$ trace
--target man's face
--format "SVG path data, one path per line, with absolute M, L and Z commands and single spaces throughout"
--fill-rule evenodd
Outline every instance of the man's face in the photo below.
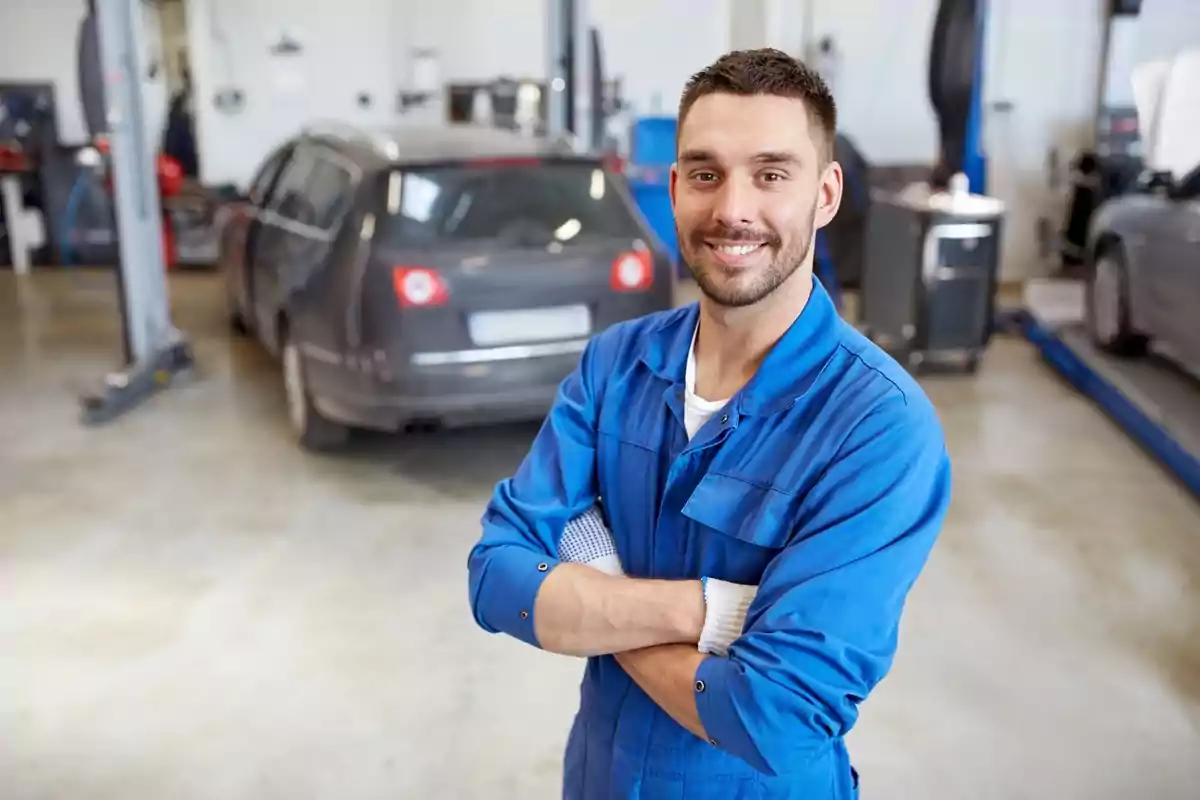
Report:
M 686 114 L 679 135 L 679 156 L 671 174 L 670 189 L 682 256 L 704 294 L 719 305 L 730 307 L 751 306 L 771 294 L 801 267 L 810 275 L 811 265 L 806 266 L 816 228 L 825 226 L 837 212 L 842 186 L 841 168 L 835 162 L 822 167 L 823 133 L 811 126 L 807 110 L 802 100 L 763 95 L 745 96 L 718 93 L 700 97 Z

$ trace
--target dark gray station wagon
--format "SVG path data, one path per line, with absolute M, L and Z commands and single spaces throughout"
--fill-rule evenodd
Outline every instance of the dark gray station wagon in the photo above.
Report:
M 540 418 L 591 336 L 612 324 L 672 306 L 674 265 L 634 205 L 622 175 L 598 156 L 578 153 L 565 143 L 495 129 L 449 126 L 368 132 L 327 129 L 305 131 L 268 156 L 243 199 L 234 204 L 222 235 L 221 256 L 233 326 L 255 337 L 280 361 L 291 423 L 300 442 L 311 449 L 338 445 L 352 427 L 394 431 L 416 424 L 448 425 Z

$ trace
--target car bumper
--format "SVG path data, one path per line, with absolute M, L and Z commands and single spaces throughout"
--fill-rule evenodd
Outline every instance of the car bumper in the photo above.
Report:
M 553 404 L 561 383 L 577 365 L 586 341 L 544 347 L 465 351 L 454 353 L 418 353 L 410 357 L 403 368 L 375 365 L 347 391 L 314 400 L 325 416 L 359 427 L 395 431 L 414 423 L 432 423 L 450 427 L 470 424 L 534 420 L 545 416 Z

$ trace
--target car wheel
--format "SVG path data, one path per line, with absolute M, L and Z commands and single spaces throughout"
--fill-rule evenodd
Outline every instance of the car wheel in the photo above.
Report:
M 1123 254 L 1118 247 L 1109 247 L 1099 254 L 1090 271 L 1087 286 L 1087 320 L 1090 337 L 1096 346 L 1106 351 L 1122 356 L 1137 356 L 1145 352 L 1148 339 L 1132 329 L 1130 320 L 1129 275 Z
M 299 348 L 285 334 L 282 349 L 282 372 L 290 425 L 300 444 L 309 450 L 328 450 L 343 444 L 349 436 L 348 428 L 324 417 L 314 405 L 307 386 L 302 357 Z

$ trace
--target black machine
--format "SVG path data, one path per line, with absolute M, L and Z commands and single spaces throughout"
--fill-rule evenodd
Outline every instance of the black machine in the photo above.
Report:
M 1135 186 L 1144 169 L 1144 162 L 1140 155 L 1136 109 L 1109 109 L 1101 114 L 1096 149 L 1081 151 L 1071 163 L 1071 188 L 1065 224 L 1062 233 L 1061 260 L 1064 273 L 1069 273 L 1083 266 L 1087 259 L 1085 249 L 1092 216 L 1098 207 L 1109 199 L 1127 193 Z
M 1137 110 L 1116 100 L 1110 77 L 1124 74 L 1128 64 L 1112 69 L 1113 42 L 1117 39 L 1137 37 L 1136 21 L 1141 9 L 1141 0 L 1111 0 L 1108 10 L 1103 75 L 1099 95 L 1094 147 L 1081 151 L 1071 162 L 1071 186 L 1066 218 L 1061 233 L 1060 255 L 1064 277 L 1080 272 L 1087 261 L 1085 249 L 1092 215 L 1105 201 L 1134 189 L 1145 167 L 1142 155 Z
M 31 255 L 32 263 L 40 265 L 113 263 L 117 258 L 115 226 L 111 199 L 101 183 L 77 162 L 78 147 L 62 144 L 56 118 L 57 98 L 52 84 L 46 82 L 0 83 L 0 152 L 6 153 L 9 164 L 18 159 L 22 162 L 21 177 L 25 193 L 25 206 L 39 210 L 44 222 L 45 244 Z M 9 252 L 7 240 L 0 249 L 0 263 L 7 263 Z
M 972 162 L 973 130 L 977 123 L 983 0 L 942 0 L 937 15 L 930 58 L 930 95 L 939 122 L 940 154 L 927 183 L 901 191 L 875 191 L 868 215 L 860 316 L 865 330 L 872 339 L 911 368 L 922 369 L 953 355 L 970 372 L 977 366 L 992 333 L 1003 205 L 997 200 L 970 193 L 967 174 L 974 172 L 981 183 L 982 165 Z
M 580 85 L 573 32 L 575 7 L 574 2 L 566 2 L 563 9 L 566 16 L 563 34 L 563 56 L 560 65 L 564 79 L 563 102 L 557 109 L 561 118 L 549 118 L 555 112 L 548 101 L 550 90 L 548 81 L 515 78 L 502 76 L 488 83 L 453 83 L 447 89 L 448 117 L 451 122 L 473 122 L 476 95 L 482 91 L 489 95 L 492 116 L 491 123 L 496 127 L 513 130 L 520 129 L 521 110 L 519 106 L 521 89 L 529 85 L 537 88 L 538 102 L 531 116 L 537 120 L 537 133 L 556 128 L 582 139 L 587 148 L 596 151 L 608 150 L 605 131 L 608 120 L 624 108 L 620 79 L 607 79 L 604 67 L 603 41 L 600 32 L 594 27 L 588 29 L 588 71 L 590 97 L 589 114 L 586 120 L 577 121 L 572 111 Z
M 871 205 L 870 166 L 852 140 L 840 132 L 835 138 L 834 157 L 843 169 L 843 197 L 837 214 L 821 232 L 827 246 L 839 286 L 843 288 L 861 289 L 865 246 L 864 235 Z

